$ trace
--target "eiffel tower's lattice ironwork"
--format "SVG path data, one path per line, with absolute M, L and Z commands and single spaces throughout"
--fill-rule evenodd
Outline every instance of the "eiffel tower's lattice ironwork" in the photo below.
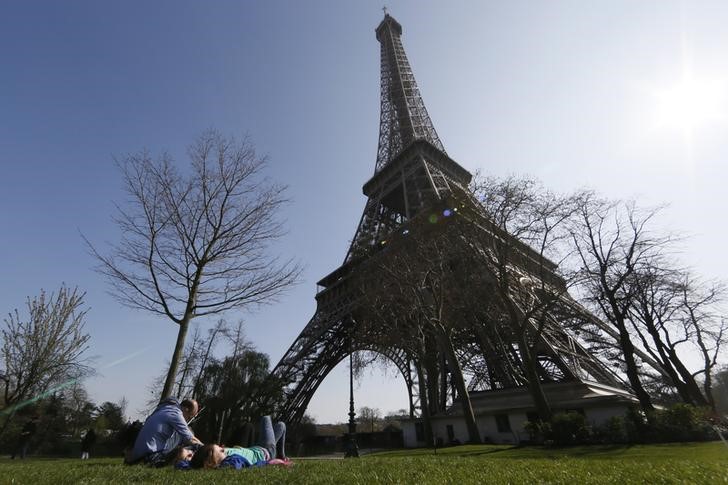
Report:
M 407 350 L 394 344 L 384 345 L 366 336 L 364 328 L 372 329 L 371 321 L 364 325 L 360 290 L 353 281 L 364 271 L 365 265 L 387 238 L 416 230 L 417 222 L 433 210 L 456 200 L 471 207 L 472 223 L 493 238 L 513 239 L 489 223 L 488 217 L 468 190 L 471 174 L 447 155 L 427 113 L 401 42 L 402 26 L 386 13 L 376 31 L 376 37 L 381 45 L 381 121 L 375 173 L 364 185 L 363 192 L 368 198 L 356 233 L 342 265 L 320 281 L 315 314 L 273 370 L 273 374 L 284 381 L 285 402 L 279 417 L 291 423 L 298 422 L 319 385 L 334 367 L 353 352 L 364 350 L 377 352 L 392 361 L 402 375 L 407 386 L 411 416 L 419 415 L 421 396 L 420 390 L 429 377 L 423 378 L 423 364 Z M 523 386 L 526 378 L 518 371 L 521 361 L 517 344 L 497 343 L 487 328 L 477 328 L 471 340 L 459 342 L 456 354 L 472 390 L 500 389 Z M 620 387 L 620 381 L 566 332 L 555 312 L 538 345 L 537 358 L 540 376 L 544 382 L 590 380 Z M 540 256 L 526 245 L 512 239 L 513 244 L 523 256 L 524 265 L 514 269 L 515 273 L 534 277 L 525 261 L 539 260 Z M 545 261 L 551 285 L 564 285 L 555 272 L 556 264 Z M 434 379 L 446 389 L 447 367 L 441 365 Z M 441 396 L 442 403 L 429 403 L 430 407 L 442 410 L 453 398 L 452 391 L 448 391 L 449 397 Z M 564 304 L 579 307 L 566 296 Z M 378 322 L 383 332 L 388 322 Z
M 413 141 L 419 139 L 426 140 L 444 153 L 445 151 L 426 109 L 400 38 L 402 31 L 401 25 L 388 14 L 376 30 L 376 36 L 381 45 L 381 95 L 379 140 L 375 170 L 381 169 Z

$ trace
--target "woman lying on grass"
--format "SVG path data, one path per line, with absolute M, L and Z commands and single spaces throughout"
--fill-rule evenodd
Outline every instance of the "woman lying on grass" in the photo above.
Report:
M 208 444 L 201 447 L 193 454 L 189 451 L 181 451 L 179 456 L 180 460 L 175 466 L 179 469 L 191 468 L 196 469 L 203 468 L 208 469 L 229 467 L 237 469 L 253 466 L 258 466 L 274 464 L 288 466 L 292 464 L 285 454 L 285 441 L 286 427 L 284 423 L 278 422 L 273 425 L 270 416 L 263 416 L 260 422 L 260 444 L 249 448 L 239 447 L 226 447 L 215 444 Z

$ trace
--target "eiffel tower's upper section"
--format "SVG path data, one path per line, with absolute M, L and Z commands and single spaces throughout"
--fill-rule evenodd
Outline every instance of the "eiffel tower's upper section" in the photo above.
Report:
M 400 39 L 403 27 L 392 17 L 385 12 L 385 17 L 376 29 L 376 37 L 381 45 L 381 106 L 379 139 L 375 172 L 380 170 L 415 140 L 426 140 L 444 153 L 444 148 L 436 132 L 426 109 Z

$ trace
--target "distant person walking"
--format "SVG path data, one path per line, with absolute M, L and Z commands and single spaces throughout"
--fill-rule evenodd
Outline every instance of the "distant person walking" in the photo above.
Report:
M 89 459 L 89 454 L 96 440 L 96 435 L 93 429 L 89 428 L 86 432 L 81 442 L 81 459 Z
M 16 455 L 20 455 L 21 460 L 22 459 L 26 458 L 27 452 L 32 438 L 35 434 L 37 430 L 37 425 L 39 418 L 37 415 L 31 418 L 22 428 L 18 444 L 15 450 L 11 456 L 11 459 L 15 459 Z

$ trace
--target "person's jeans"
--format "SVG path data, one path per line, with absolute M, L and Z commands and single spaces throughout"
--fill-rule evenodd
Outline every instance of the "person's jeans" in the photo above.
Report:
M 260 420 L 260 431 L 259 438 L 261 446 L 265 447 L 269 451 L 271 459 L 278 458 L 284 459 L 286 457 L 285 452 L 285 443 L 286 427 L 284 422 L 277 422 L 273 424 L 270 416 L 263 416 Z
M 16 459 L 14 458 L 18 453 L 21 459 L 25 459 L 29 448 L 30 442 L 29 438 L 22 437 L 16 449 L 12 454 L 11 459 Z

